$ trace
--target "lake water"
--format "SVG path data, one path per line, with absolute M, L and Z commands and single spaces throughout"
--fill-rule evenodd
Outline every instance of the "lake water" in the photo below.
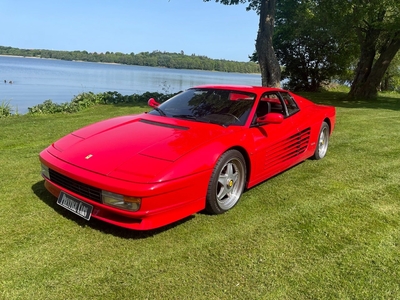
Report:
M 256 74 L 246 74 L 189 70 L 171 69 L 125 65 L 67 61 L 18 57 L 0 56 L 0 103 L 8 100 L 15 111 L 23 114 L 27 112 L 28 108 L 49 99 L 56 103 L 69 102 L 75 96 L 83 92 L 92 92 L 97 93 L 109 91 L 117 91 L 123 95 L 140 94 L 148 91 L 152 92 L 173 93 L 186 89 L 192 86 L 204 84 L 226 84 L 261 85 L 261 76 Z

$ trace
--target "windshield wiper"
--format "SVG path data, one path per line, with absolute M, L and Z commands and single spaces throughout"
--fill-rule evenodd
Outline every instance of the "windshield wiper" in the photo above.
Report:
M 161 116 L 167 116 L 163 110 L 158 107 L 153 107 L 153 109 L 157 111 Z
M 222 127 L 227 127 L 227 125 L 223 123 L 216 121 L 211 120 L 205 117 L 201 117 L 199 118 L 192 115 L 188 115 L 182 114 L 180 115 L 174 115 L 171 117 L 178 118 L 179 118 L 191 120 L 198 121 L 206 123 L 214 124 L 224 126 Z
M 187 114 L 182 114 L 178 115 L 174 115 L 171 117 L 178 118 L 193 120 L 197 120 L 197 118 L 195 116 Z
M 222 123 L 217 121 L 209 120 L 205 120 L 205 122 L 212 124 L 219 125 L 225 128 L 229 126 L 229 124 L 227 125 L 226 123 Z

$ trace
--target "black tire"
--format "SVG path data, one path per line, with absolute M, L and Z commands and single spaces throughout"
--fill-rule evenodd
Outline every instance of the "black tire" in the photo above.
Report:
M 316 148 L 314 154 L 312 158 L 316 160 L 317 160 L 321 159 L 325 157 L 327 152 L 329 143 L 330 129 L 328 124 L 324 121 L 321 126 L 321 127 L 316 144 Z
M 206 211 L 211 214 L 222 214 L 235 206 L 239 200 L 245 187 L 246 179 L 246 165 L 243 156 L 239 151 L 232 149 L 222 154 L 215 165 L 208 187 L 206 199 Z

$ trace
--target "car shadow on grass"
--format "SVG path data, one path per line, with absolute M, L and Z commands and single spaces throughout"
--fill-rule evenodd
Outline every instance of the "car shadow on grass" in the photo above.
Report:
M 141 231 L 136 230 L 132 230 L 120 227 L 92 218 L 88 221 L 84 219 L 65 209 L 57 204 L 57 200 L 44 186 L 44 179 L 32 185 L 32 190 L 37 197 L 61 216 L 75 222 L 75 223 L 81 227 L 89 227 L 95 230 L 101 231 L 106 234 L 110 234 L 121 238 L 130 239 L 142 239 L 152 237 L 161 233 L 167 231 L 188 221 L 194 218 L 194 216 L 190 216 L 181 220 L 157 229 Z

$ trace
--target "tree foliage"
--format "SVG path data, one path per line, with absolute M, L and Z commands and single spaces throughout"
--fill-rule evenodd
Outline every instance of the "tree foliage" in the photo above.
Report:
M 85 51 L 62 51 L 31 49 L 23 49 L 0 46 L 0 54 L 32 57 L 47 58 L 66 60 L 86 61 L 91 62 L 114 63 L 133 65 L 157 67 L 163 67 L 177 69 L 190 69 L 205 70 L 227 72 L 250 73 L 258 73 L 259 69 L 258 64 L 251 62 L 238 62 L 226 60 L 221 60 L 211 59 L 205 56 L 198 56 L 194 54 L 190 55 L 185 55 L 182 50 L 181 53 L 171 53 L 158 51 L 124 54 L 120 52 L 92 53 Z
M 349 96 L 355 98 L 372 98 L 376 96 L 379 89 L 395 88 L 399 63 L 394 59 L 400 48 L 400 0 L 349 0 L 345 1 L 329 0 L 282 0 L 276 2 L 272 0 L 214 0 L 226 5 L 232 5 L 242 3 L 248 3 L 247 10 L 256 9 L 260 16 L 260 22 L 256 44 L 256 52 L 251 56 L 251 60 L 259 62 L 263 80 L 263 85 L 270 85 L 270 74 L 278 74 L 274 66 L 272 57 L 276 54 L 283 69 L 283 78 L 287 80 L 288 87 L 297 90 L 317 90 L 325 81 L 336 80 L 345 80 L 351 83 L 351 90 Z M 273 38 L 273 44 L 268 40 Z M 263 27 L 266 23 L 270 27 Z M 259 46 L 266 42 L 264 47 Z M 202 0 L 206 2 L 212 0 Z
M 398 66 L 388 69 L 400 47 L 400 2 L 396 0 L 351 0 L 347 1 L 323 0 L 284 0 L 279 2 L 277 16 L 277 31 L 274 41 L 280 61 L 285 67 L 284 75 L 288 77 L 291 88 L 302 88 L 314 91 L 324 80 L 344 77 L 348 69 L 352 68 L 354 73 L 351 79 L 351 89 L 349 94 L 350 98 L 374 98 L 381 86 L 390 87 L 384 81 L 390 77 L 388 70 L 394 74 Z
M 346 73 L 349 65 L 353 60 L 356 49 L 349 36 L 336 28 L 333 24 L 327 23 L 323 12 L 315 1 L 308 1 L 286 0 L 280 1 L 277 5 L 276 32 L 273 39 L 274 46 L 276 50 L 277 56 L 283 68 L 282 78 L 287 80 L 285 85 L 290 89 L 295 90 L 317 91 L 323 83 L 330 81 L 332 78 L 340 76 Z
M 325 18 L 328 28 L 342 33 L 342 35 L 337 35 L 336 39 L 339 43 L 344 39 L 350 40 L 350 45 L 357 45 L 357 57 L 353 64 L 349 64 L 349 68 L 353 69 L 354 73 L 351 83 L 350 98 L 375 98 L 387 71 L 400 47 L 400 2 L 397 0 L 351 0 L 347 1 L 325 0 L 323 1 L 313 0 L 318 6 L 318 13 Z M 346 50 L 341 48 L 340 51 Z

